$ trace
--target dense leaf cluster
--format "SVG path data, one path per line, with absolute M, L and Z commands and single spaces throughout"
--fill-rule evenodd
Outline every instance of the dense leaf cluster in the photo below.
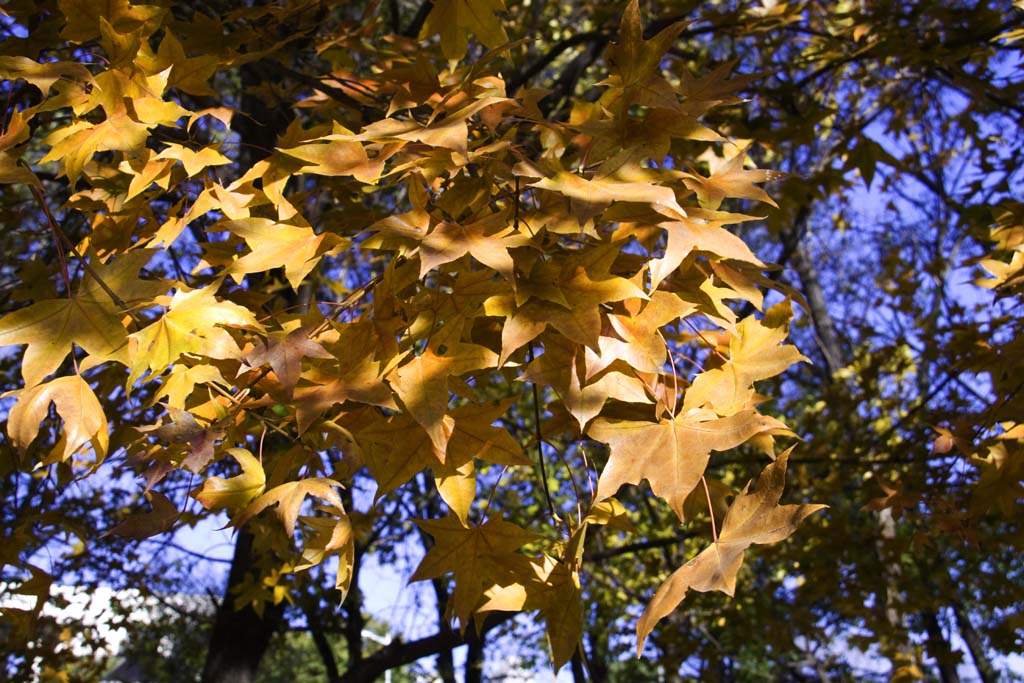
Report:
M 1020 592 L 998 581 L 1015 566 L 1023 474 L 1020 361 L 1021 230 L 1020 185 L 1020 12 L 1006 3 L 710 3 L 666 2 L 643 21 L 640 3 L 434 2 L 342 3 L 319 0 L 131 4 L 128 0 L 13 0 L 0 7 L 0 73 L 8 103 L 0 130 L 0 218 L 9 226 L 0 337 L 9 393 L 0 468 L 10 505 L 0 557 L 8 590 L 35 598 L 33 607 L 2 612 L 22 672 L 37 668 L 52 641 L 41 613 L 53 580 L 152 574 L 143 544 L 222 515 L 239 535 L 204 679 L 215 680 L 234 608 L 241 608 L 256 665 L 286 607 L 301 611 L 312 631 L 346 634 L 348 680 L 361 680 L 465 642 L 479 662 L 485 636 L 520 612 L 539 613 L 554 665 L 604 680 L 620 651 L 647 648 L 671 672 L 699 661 L 698 676 L 850 674 L 830 639 L 887 656 L 893 677 L 922 677 L 928 662 L 951 683 L 956 659 L 942 626 L 954 620 L 982 677 L 994 675 L 970 614 L 982 614 L 996 652 L 1019 645 Z M 425 550 L 410 578 L 431 583 L 444 626 L 436 636 L 363 656 L 360 572 L 366 556 L 405 562 L 411 545 Z M 783 544 L 821 504 L 781 505 L 787 465 L 803 498 L 832 505 L 813 530 Z M 966 271 L 979 263 L 995 299 L 961 291 Z M 876 228 L 861 185 L 886 192 Z M 746 579 L 752 588 L 726 604 L 693 593 L 734 591 Z M 326 637 L 316 641 L 330 678 L 341 680 Z M 338 592 L 329 600 L 316 587 L 326 571 Z

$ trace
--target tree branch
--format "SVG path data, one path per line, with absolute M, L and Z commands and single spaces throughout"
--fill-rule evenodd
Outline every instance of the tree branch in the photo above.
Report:
M 413 19 L 401 34 L 407 37 L 414 38 L 418 36 L 428 16 L 434 5 L 433 0 L 425 0 L 421 5 Z
M 397 640 L 379 650 L 372 655 L 363 659 L 358 667 L 349 669 L 340 679 L 341 683 L 370 683 L 377 680 L 387 671 L 471 642 L 478 640 L 491 630 L 511 619 L 517 612 L 493 612 L 488 615 L 479 637 L 472 628 L 463 633 L 449 629 L 441 631 L 433 635 L 409 642 Z
M 629 554 L 653 549 L 666 548 L 678 544 L 686 539 L 686 535 L 678 535 L 670 537 L 659 538 L 638 542 L 617 547 L 604 549 L 593 553 L 585 553 L 584 558 L 585 561 L 598 562 Z

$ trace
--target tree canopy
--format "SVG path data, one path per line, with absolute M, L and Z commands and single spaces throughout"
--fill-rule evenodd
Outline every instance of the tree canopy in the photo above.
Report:
M 10 676 L 97 677 L 43 616 L 55 582 L 149 586 L 155 595 L 179 587 L 188 559 L 161 552 L 190 528 L 217 520 L 236 531 L 227 585 L 210 621 L 202 681 L 252 681 L 276 631 L 304 622 L 329 681 L 362 681 L 433 655 L 441 678 L 454 681 L 453 647 L 468 645 L 465 680 L 481 680 L 487 644 L 536 615 L 552 666 L 595 681 L 649 674 L 723 680 L 887 677 L 957 681 L 967 661 L 986 683 L 1022 643 L 1019 545 L 1024 454 L 1021 289 L 1024 225 L 1021 174 L 1024 11 L 1012 2 L 589 2 L 242 0 L 133 4 L 127 0 L 11 0 L 0 6 L 0 91 L 6 102 L 0 133 L 4 394 L 2 592 L 32 597 L 31 606 L 2 608 Z M 412 582 L 428 582 L 437 608 L 434 632 L 371 650 L 364 641 L 368 562 L 394 565 Z M 860 671 L 851 650 L 886 665 Z

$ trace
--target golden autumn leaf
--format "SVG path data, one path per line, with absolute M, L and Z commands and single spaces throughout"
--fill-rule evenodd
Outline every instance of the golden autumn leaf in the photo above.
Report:
M 747 410 L 722 419 L 703 411 L 692 415 L 664 418 L 655 423 L 597 418 L 586 430 L 590 438 L 610 444 L 610 458 L 599 478 L 596 496 L 598 500 L 613 496 L 623 484 L 637 484 L 644 479 L 648 480 L 655 495 L 665 499 L 679 518 L 683 520 L 683 506 L 687 496 L 698 484 L 706 469 L 711 451 L 724 451 L 738 446 L 760 433 L 787 431 L 781 421 Z
M 39 162 L 61 161 L 64 174 L 73 185 L 78 180 L 86 163 L 91 160 L 95 153 L 107 151 L 132 151 L 144 149 L 148 136 L 149 125 L 132 119 L 123 105 L 120 110 L 108 115 L 106 119 L 96 124 L 83 120 L 57 130 L 43 141 L 52 147 Z
M 92 261 L 92 270 L 84 273 L 76 295 L 79 300 L 105 306 L 110 312 L 123 313 L 118 304 L 112 300 L 108 291 L 113 291 L 125 305 L 132 309 L 143 306 L 153 299 L 167 292 L 170 286 L 168 280 L 141 278 L 140 273 L 153 258 L 156 250 L 150 249 L 135 249 L 127 253 L 110 259 L 105 262 Z
M 173 143 L 169 143 L 156 155 L 155 160 L 167 160 L 180 161 L 186 173 L 190 177 L 197 175 L 206 168 L 224 165 L 231 163 L 230 159 L 221 153 L 216 147 L 208 146 L 195 150 Z
M 768 170 L 746 169 L 744 165 L 747 158 L 746 149 L 741 149 L 729 158 L 713 163 L 711 174 L 708 178 L 695 173 L 684 174 L 684 182 L 688 188 L 696 192 L 702 208 L 718 209 L 725 197 L 750 199 L 763 202 L 776 207 L 778 206 L 768 193 L 756 185 L 776 178 L 779 174 Z
M 568 339 L 599 352 L 602 323 L 602 305 L 631 298 L 648 299 L 647 295 L 632 281 L 609 273 L 608 269 L 619 252 L 612 246 L 592 251 L 585 259 L 569 258 L 560 263 L 542 263 L 535 265 L 528 276 L 516 279 L 515 308 L 510 311 L 507 302 L 490 301 L 489 306 L 499 309 L 503 307 L 505 316 L 511 313 L 502 329 L 502 350 L 500 359 L 503 363 L 515 351 L 539 335 L 550 325 Z
M 433 471 L 436 486 L 443 500 L 460 520 L 467 524 L 469 508 L 476 490 L 476 480 L 473 459 L 477 458 L 502 465 L 532 465 L 531 461 L 525 457 L 519 444 L 507 431 L 491 424 L 509 409 L 507 401 L 491 404 L 459 406 L 446 419 L 452 430 L 446 454 L 438 451 L 423 428 L 408 415 L 398 415 L 385 418 L 379 417 L 352 433 L 378 486 L 375 499 L 393 491 L 424 469 L 429 468 Z
M 599 414 L 608 400 L 616 400 L 626 403 L 651 403 L 643 382 L 624 367 L 625 372 L 608 369 L 596 377 L 585 379 L 591 368 L 586 364 L 583 347 L 571 343 L 562 343 L 557 339 L 546 339 L 544 353 L 531 362 L 522 374 L 520 379 L 551 387 L 562 401 L 566 409 L 576 420 L 582 430 L 588 422 Z
M 335 132 L 331 135 L 316 139 L 297 146 L 279 149 L 281 152 L 307 163 L 300 169 L 301 172 L 328 176 L 351 176 L 360 182 L 373 183 L 377 181 L 383 168 L 383 160 L 370 160 L 363 145 L 351 139 L 352 133 L 335 124 Z
M 178 120 L 187 116 L 192 113 L 175 102 L 146 96 L 126 100 L 127 112 L 132 119 L 150 126 L 162 125 L 175 128 Z
M 168 188 L 171 178 L 171 170 L 175 162 L 169 159 L 157 159 L 154 150 L 147 150 L 138 155 L 126 160 L 121 164 L 120 169 L 132 176 L 124 201 L 130 201 L 147 190 L 155 183 L 164 190 Z
M 539 610 L 544 619 L 555 674 L 570 660 L 580 645 L 583 632 L 583 619 L 584 609 L 578 571 L 574 571 L 566 562 L 561 562 L 547 555 L 529 560 L 533 574 L 516 583 L 504 586 L 494 586 L 486 592 L 487 602 L 477 609 L 476 614 L 483 616 L 492 611 L 507 611 L 518 612 Z
M 154 71 L 162 71 L 171 66 L 168 82 L 169 87 L 177 88 L 189 94 L 199 96 L 210 96 L 218 94 L 207 83 L 220 65 L 220 61 L 216 56 L 208 55 L 187 56 L 181 43 L 171 31 L 166 31 L 160 44 L 153 67 Z
M 616 336 L 602 335 L 599 340 L 600 355 L 587 353 L 587 380 L 596 375 L 617 360 L 623 361 L 640 373 L 657 373 L 663 370 L 667 357 L 667 347 L 659 331 L 664 326 L 695 311 L 696 307 L 671 293 L 663 291 L 655 291 L 636 315 L 609 314 L 608 319 Z
M 371 420 L 364 420 L 364 425 L 352 434 L 360 447 L 367 466 L 377 484 L 375 501 L 409 481 L 414 475 L 426 468 L 438 465 L 443 461 L 443 454 L 438 452 L 424 428 L 407 414 L 386 417 L 377 415 Z
M 295 571 L 301 571 L 320 564 L 331 555 L 339 556 L 334 588 L 340 592 L 339 604 L 343 603 L 351 583 L 355 558 L 355 535 L 348 515 L 336 510 L 336 516 L 299 517 L 302 523 L 313 531 L 305 541 L 302 553 L 302 562 L 295 567 Z
M 637 623 L 638 653 L 642 650 L 644 642 L 657 623 L 674 610 L 685 598 L 689 590 L 703 592 L 718 590 L 731 596 L 735 590 L 736 575 L 746 550 L 752 545 L 778 542 L 790 536 L 805 518 L 828 506 L 817 504 L 779 505 L 784 486 L 789 453 L 788 449 L 764 469 L 753 486 L 749 485 L 733 502 L 724 520 L 716 543 L 706 548 L 695 558 L 673 573 L 659 588 Z
M 26 386 L 34 386 L 59 368 L 75 344 L 99 361 L 112 360 L 127 361 L 127 334 L 119 318 L 112 310 L 112 304 L 98 303 L 85 298 L 43 300 L 5 316 L 0 321 L 0 346 L 15 344 L 26 344 L 21 370 Z
M 520 444 L 506 429 L 492 424 L 506 414 L 513 402 L 506 400 L 476 405 L 470 404 L 457 407 L 451 413 L 455 423 L 447 457 L 457 461 L 476 458 L 495 464 L 512 466 L 516 465 L 531 466 L 532 462 L 524 453 Z
M 497 366 L 497 354 L 483 346 L 458 342 L 452 339 L 449 343 L 435 339 L 423 352 L 395 370 L 386 378 L 399 399 L 412 416 L 427 432 L 433 444 L 443 459 L 451 434 L 451 425 L 446 421 L 449 398 L 448 380 L 473 370 Z
M 51 403 L 55 406 L 56 412 L 63 420 L 64 424 L 62 437 L 53 456 L 60 460 L 66 460 L 87 444 L 91 444 L 99 461 L 105 457 L 109 444 L 108 423 L 99 400 L 87 382 L 80 375 L 72 375 L 10 393 L 18 399 L 10 411 L 7 422 L 8 435 L 15 447 L 24 452 L 39 433 L 41 424 L 48 416 Z
M 216 296 L 217 284 L 208 287 L 191 291 L 180 289 L 176 291 L 165 314 L 157 321 L 130 336 L 131 350 L 131 371 L 128 381 L 129 387 L 146 372 L 159 373 L 177 361 L 182 354 L 194 354 L 217 358 L 239 358 L 242 352 L 232 337 L 221 325 L 261 330 L 262 326 L 250 310 L 228 301 L 218 300 Z
M 225 510 L 232 514 L 241 509 L 265 490 L 266 477 L 262 464 L 249 451 L 239 448 L 229 448 L 226 452 L 231 455 L 241 467 L 243 473 L 227 479 L 217 476 L 210 477 L 204 481 L 202 485 L 189 494 L 210 510 Z
M 432 465 L 435 485 L 439 494 L 451 512 L 465 525 L 469 525 L 469 515 L 472 504 L 476 497 L 477 482 L 475 466 L 472 457 L 457 459 L 453 458 L 449 455 L 443 464 L 436 463 Z
M 393 409 L 397 409 L 391 388 L 384 382 L 384 376 L 392 366 L 382 353 L 383 340 L 378 336 L 372 324 L 357 322 L 337 326 L 337 339 L 332 343 L 324 342 L 335 360 L 328 363 L 317 364 L 304 375 L 310 382 L 309 386 L 299 386 L 295 389 L 293 402 L 295 406 L 297 425 L 301 434 L 326 408 L 349 401 Z
M 0 79 L 7 80 L 14 80 L 21 79 L 27 81 L 40 90 L 44 97 L 48 94 L 53 84 L 60 80 L 65 79 L 75 80 L 87 83 L 94 81 L 92 75 L 85 66 L 76 62 L 50 62 L 40 63 L 26 57 L 7 55 L 0 55 Z
M 664 80 L 658 69 L 673 43 L 686 26 L 684 22 L 676 22 L 661 30 L 649 40 L 644 40 L 640 16 L 640 3 L 636 0 L 630 0 L 623 13 L 622 21 L 618 30 L 618 42 L 611 45 L 606 52 L 612 70 L 621 80 L 618 84 L 625 88 L 660 90 L 658 85 L 651 81 Z
M 367 125 L 361 133 L 348 137 L 352 140 L 384 142 L 388 141 L 420 143 L 433 147 L 456 152 L 464 155 L 468 153 L 469 133 L 469 119 L 488 107 L 508 102 L 507 98 L 490 95 L 482 97 L 454 110 L 440 112 L 428 122 L 422 123 L 414 119 L 386 118 Z M 331 136 L 340 139 L 348 136 Z
M 467 34 L 471 33 L 488 48 L 495 48 L 508 42 L 508 38 L 501 21 L 496 14 L 505 10 L 504 0 L 436 0 L 420 32 L 420 39 L 435 35 L 440 35 L 442 52 L 449 59 L 459 59 L 465 55 L 468 45 Z
M 460 621 L 461 629 L 465 630 L 471 615 L 480 605 L 485 590 L 494 584 L 505 585 L 531 573 L 526 556 L 514 552 L 538 536 L 512 523 L 493 517 L 483 524 L 466 526 L 454 515 L 442 519 L 430 520 L 417 520 L 417 526 L 433 538 L 433 544 L 409 580 L 413 582 L 440 577 L 448 573 L 455 573 L 455 586 L 448 608 Z
M 165 377 L 163 385 L 154 396 L 153 401 L 163 400 L 169 408 L 184 409 L 187 399 L 193 392 L 196 386 L 204 384 L 218 386 L 225 389 L 230 388 L 230 384 L 216 367 L 208 364 L 201 364 L 189 367 L 180 364 L 174 366 Z
M 612 529 L 631 533 L 635 533 L 638 531 L 631 518 L 630 512 L 615 498 L 606 498 L 594 503 L 582 521 L 587 524 L 607 526 Z
M 235 526 L 242 526 L 250 519 L 269 507 L 277 505 L 275 512 L 282 523 L 288 536 L 293 536 L 301 507 L 306 497 L 312 496 L 321 499 L 340 511 L 344 509 L 342 502 L 336 490 L 341 484 L 329 478 L 309 478 L 282 483 L 261 494 L 250 502 L 242 512 L 232 521 Z
M 788 322 L 793 314 L 788 302 L 782 302 L 769 310 L 763 321 L 750 316 L 737 325 L 736 332 L 730 339 L 728 360 L 720 367 L 707 370 L 699 374 L 685 393 L 683 411 L 707 406 L 724 416 L 735 414 L 744 409 L 754 395 L 753 382 L 778 375 L 795 363 L 808 360 L 794 346 L 781 343 L 788 337 Z
M 696 217 L 691 217 L 679 221 L 665 222 L 660 225 L 667 233 L 667 242 L 663 256 L 650 262 L 651 286 L 654 290 L 678 268 L 685 258 L 693 251 L 701 251 L 716 255 L 721 258 L 740 261 L 760 267 L 764 265 L 750 250 L 742 240 L 725 229 L 722 221 L 708 220 Z
M 158 6 L 148 5 L 133 5 L 127 0 L 59 0 L 59 7 L 67 20 L 61 36 L 71 41 L 82 42 L 101 36 L 101 21 L 106 21 L 115 30 L 120 33 L 129 33 L 140 29 L 149 22 L 155 22 L 167 9 Z
M 454 424 L 444 461 L 429 464 L 434 474 L 435 484 L 442 498 L 451 510 L 463 523 L 468 525 L 469 511 L 476 494 L 475 458 L 502 465 L 510 466 L 514 465 L 531 466 L 532 462 L 525 456 L 520 445 L 506 429 L 493 426 L 493 422 L 508 411 L 510 401 L 478 405 L 467 405 L 454 409 L 451 414 Z
M 92 365 L 108 361 L 128 362 L 127 334 L 121 319 L 124 313 L 120 306 L 135 308 L 140 300 L 147 300 L 166 291 L 166 281 L 139 279 L 138 274 L 152 256 L 152 250 L 139 249 L 104 263 L 90 259 L 93 272 L 86 272 L 74 298 L 43 300 L 4 316 L 0 323 L 0 346 L 12 344 L 28 344 L 22 360 L 22 373 L 26 386 L 33 386 L 58 369 L 75 344 L 88 352 Z M 108 292 L 112 292 L 120 301 L 115 303 Z M 104 287 L 94 278 L 94 274 L 102 280 Z
M 614 202 L 626 202 L 647 204 L 656 211 L 672 219 L 679 220 L 685 218 L 687 213 L 678 203 L 675 193 L 671 187 L 640 181 L 621 181 L 611 178 L 589 180 L 573 173 L 563 171 L 551 177 L 545 178 L 532 184 L 536 188 L 556 192 L 564 196 L 604 208 Z
M 262 218 L 242 218 L 222 222 L 216 226 L 243 238 L 251 251 L 231 263 L 225 271 L 240 283 L 245 274 L 266 271 L 281 267 L 285 269 L 285 277 L 296 290 L 316 266 L 322 256 L 346 245 L 347 241 L 331 233 L 316 234 L 311 227 L 289 225 Z
M 492 214 L 481 220 L 466 224 L 443 222 L 435 226 L 422 240 L 420 248 L 421 276 L 440 265 L 454 261 L 468 253 L 479 262 L 511 279 L 514 263 L 508 249 L 523 245 L 526 241 L 515 235 L 506 212 Z
M 290 398 L 299 379 L 303 358 L 333 359 L 335 357 L 321 345 L 309 337 L 312 328 L 304 327 L 291 330 L 273 331 L 268 334 L 266 341 L 257 340 L 252 349 L 246 352 L 245 360 L 248 367 L 255 368 L 266 364 L 271 367 L 285 391 Z M 249 368 L 242 367 L 240 374 Z

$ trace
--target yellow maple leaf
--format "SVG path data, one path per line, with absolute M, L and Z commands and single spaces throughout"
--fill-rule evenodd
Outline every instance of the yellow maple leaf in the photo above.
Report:
M 644 641 L 656 624 L 676 608 L 691 590 L 702 592 L 718 590 L 731 596 L 734 592 L 737 572 L 742 563 L 745 552 L 751 545 L 774 543 L 789 537 L 806 517 L 828 506 L 818 504 L 778 505 L 784 487 L 789 451 L 785 451 L 763 471 L 753 486 L 749 485 L 733 502 L 724 520 L 716 542 L 671 575 L 659 588 L 637 623 L 638 653 L 642 651 Z
M 261 494 L 249 503 L 239 516 L 231 522 L 236 526 L 241 526 L 254 516 L 271 506 L 277 505 L 275 511 L 282 523 L 288 536 L 293 537 L 300 509 L 306 497 L 311 496 L 319 498 L 338 510 L 343 510 L 343 504 L 335 489 L 341 486 L 338 482 L 327 478 L 308 478 L 283 483 Z
M 610 444 L 610 457 L 598 480 L 596 501 L 613 496 L 623 484 L 637 484 L 644 479 L 648 480 L 654 494 L 666 500 L 682 522 L 684 518 L 684 503 L 688 494 L 697 486 L 706 469 L 711 451 L 723 451 L 736 447 L 763 432 L 788 432 L 782 422 L 749 410 L 729 417 L 719 418 L 706 412 L 652 422 L 645 422 L 597 418 L 587 430 L 589 437 Z
M 85 445 L 91 443 L 99 461 L 105 456 L 109 445 L 108 422 L 98 399 L 88 383 L 78 375 L 56 378 L 47 383 L 13 392 L 7 395 L 17 396 L 17 402 L 11 409 L 8 419 L 8 433 L 13 444 L 20 450 L 24 451 L 38 435 L 42 421 L 48 417 L 51 402 L 64 422 L 63 436 L 53 455 L 60 460 L 66 460 Z
M 110 360 L 127 361 L 126 332 L 118 315 L 111 310 L 112 306 L 83 298 L 43 300 L 5 316 L 0 321 L 0 346 L 15 344 L 28 344 L 21 362 L 21 372 L 26 386 L 33 386 L 58 369 L 75 344 L 82 348 L 99 362 Z
M 193 150 L 174 143 L 168 143 L 165 148 L 156 155 L 155 159 L 165 159 L 181 161 L 187 175 L 193 177 L 208 167 L 230 164 L 231 160 L 225 156 L 215 147 L 207 146 L 197 150 Z
M 419 36 L 421 40 L 433 35 L 440 35 L 442 52 L 448 60 L 457 60 L 465 55 L 468 46 L 467 33 L 473 33 L 480 42 L 489 48 L 495 48 L 508 42 L 508 38 L 500 19 L 496 14 L 505 10 L 504 0 L 436 0 L 423 26 Z
M 490 588 L 486 594 L 488 601 L 477 610 L 477 614 L 483 616 L 492 611 L 540 611 L 544 619 L 555 673 L 570 660 L 580 645 L 583 631 L 583 605 L 579 574 L 566 563 L 544 555 L 529 562 L 534 573 L 521 582 Z
M 531 573 L 527 558 L 515 551 L 538 536 L 512 523 L 493 517 L 483 524 L 466 527 L 456 516 L 450 516 L 442 519 L 430 520 L 417 520 L 417 525 L 435 541 L 409 580 L 413 582 L 440 577 L 447 573 L 455 573 L 455 586 L 448 608 L 459 620 L 463 632 L 473 612 L 480 606 L 485 589 L 495 584 L 505 585 Z
M 206 288 L 190 291 L 176 290 L 166 313 L 157 321 L 130 336 L 131 372 L 127 382 L 129 387 L 146 372 L 159 373 L 177 361 L 182 354 L 195 354 L 215 358 L 240 358 L 241 351 L 233 338 L 221 325 L 246 328 L 261 332 L 262 327 L 250 310 L 236 304 L 216 299 L 217 283 Z
M 238 462 L 242 470 L 241 474 L 227 479 L 217 476 L 210 477 L 189 494 L 209 510 L 227 510 L 230 514 L 241 509 L 265 490 L 266 477 L 262 464 L 249 451 L 239 448 L 230 448 L 226 451 Z
M 721 367 L 707 370 L 699 374 L 685 393 L 683 411 L 704 406 L 712 407 L 719 415 L 732 415 L 744 409 L 754 395 L 753 382 L 779 375 L 794 363 L 807 360 L 794 346 L 781 343 L 787 338 L 787 323 L 792 314 L 788 302 L 782 302 L 769 310 L 763 322 L 751 316 L 741 321 L 730 341 L 729 359 Z
M 44 96 L 48 95 L 50 88 L 59 80 L 66 79 L 90 83 L 94 82 L 93 76 L 82 64 L 75 62 L 52 62 L 40 63 L 26 57 L 10 55 L 0 55 L 0 79 L 7 80 L 25 80 L 40 90 Z
M 161 17 L 169 10 L 163 7 L 148 5 L 133 5 L 127 0 L 59 0 L 59 6 L 67 21 L 61 33 L 62 37 L 72 42 L 83 42 L 101 36 L 100 20 L 106 20 L 118 33 L 128 33 L 148 28 L 147 36 L 159 25 Z
M 344 247 L 349 242 L 332 233 L 316 234 L 311 227 L 282 224 L 265 218 L 243 218 L 235 220 L 222 221 L 210 230 L 226 229 L 244 239 L 250 251 L 230 264 L 226 272 L 240 283 L 245 274 L 270 270 L 280 267 L 285 268 L 285 276 L 291 286 L 297 290 L 305 278 L 317 264 L 322 256 Z
M 443 461 L 451 434 L 451 422 L 446 420 L 449 400 L 448 380 L 471 371 L 496 366 L 497 354 L 483 346 L 452 341 L 446 343 L 438 336 L 425 351 L 399 367 L 388 376 L 389 383 L 406 409 L 426 430 Z

